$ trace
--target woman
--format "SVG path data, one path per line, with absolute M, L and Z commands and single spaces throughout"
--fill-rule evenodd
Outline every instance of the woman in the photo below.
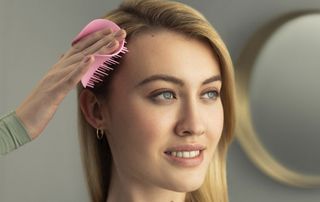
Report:
M 120 59 L 120 65 L 114 67 L 115 71 L 100 85 L 91 90 L 84 89 L 78 84 L 79 116 L 80 135 L 83 154 L 83 160 L 93 201 L 227 201 L 227 192 L 225 172 L 225 158 L 227 146 L 231 139 L 234 121 L 233 94 L 233 76 L 231 60 L 222 40 L 201 14 L 187 6 L 172 1 L 147 1 L 128 1 L 121 4 L 119 8 L 112 11 L 104 17 L 115 22 L 126 31 L 129 52 Z M 200 156 L 193 161 L 187 158 L 194 154 L 188 150 L 200 151 Z
M 83 160 L 91 196 L 93 201 L 162 201 L 224 201 L 228 201 L 226 177 L 226 156 L 227 148 L 232 138 L 234 123 L 234 84 L 232 63 L 226 47 L 216 32 L 201 14 L 188 6 L 175 2 L 159 0 L 140 0 L 136 1 L 126 1 L 103 18 L 113 21 L 126 31 L 126 39 L 129 51 L 119 60 L 120 64 L 114 67 L 114 71 L 93 89 L 85 89 L 78 83 L 79 128 Z M 44 92 L 55 92 L 60 102 L 72 85 L 78 82 L 87 68 L 87 63 L 78 62 L 85 56 L 98 52 L 111 53 L 111 48 L 104 48 L 106 43 L 110 43 L 108 31 L 104 30 L 77 43 L 64 57 L 75 62 L 75 66 L 82 66 L 81 70 L 75 77 L 69 81 L 70 87 L 64 91 L 48 89 Z M 41 132 L 41 127 L 33 127 L 34 134 Z M 35 125 L 38 120 L 26 125 Z M 90 64 L 94 58 L 88 56 Z M 115 40 L 115 50 L 118 44 Z M 102 34 L 107 35 L 103 40 Z M 51 111 L 57 110 L 53 106 Z

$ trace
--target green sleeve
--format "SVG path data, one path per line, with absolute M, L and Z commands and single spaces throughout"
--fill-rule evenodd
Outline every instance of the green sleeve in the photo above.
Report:
M 18 118 L 15 111 L 11 111 L 11 112 L 4 116 L 0 118 L 0 156 L 10 152 L 10 151 L 14 150 L 27 143 L 31 141 L 31 139 L 26 129 L 23 124 Z

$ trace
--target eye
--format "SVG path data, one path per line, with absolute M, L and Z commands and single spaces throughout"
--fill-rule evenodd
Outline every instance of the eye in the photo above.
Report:
M 207 92 L 203 94 L 208 96 L 205 97 L 205 99 L 216 100 L 220 95 L 220 93 L 216 90 L 210 90 L 212 91 L 207 91 Z
M 176 99 L 176 96 L 174 92 L 170 91 L 167 90 L 167 91 L 158 92 L 152 95 L 151 98 L 155 100 L 167 100 Z

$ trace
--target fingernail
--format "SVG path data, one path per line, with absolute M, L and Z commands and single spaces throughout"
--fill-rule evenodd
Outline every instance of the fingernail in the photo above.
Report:
M 112 33 L 112 32 L 111 28 L 109 28 L 103 31 L 104 34 L 108 34 Z
M 106 45 L 108 48 L 114 47 L 113 46 L 117 43 L 115 42 L 117 41 L 113 40 Z
M 125 30 L 121 29 L 119 30 L 115 33 L 115 37 L 122 36 L 120 35 L 124 34 L 124 31 Z

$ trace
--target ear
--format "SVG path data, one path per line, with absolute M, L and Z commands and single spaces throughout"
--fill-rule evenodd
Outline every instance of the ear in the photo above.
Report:
M 80 107 L 85 118 L 90 125 L 95 128 L 105 129 L 106 125 L 106 118 L 103 113 L 103 108 L 102 104 L 97 98 L 90 90 L 84 89 L 80 94 L 79 99 L 80 103 Z

